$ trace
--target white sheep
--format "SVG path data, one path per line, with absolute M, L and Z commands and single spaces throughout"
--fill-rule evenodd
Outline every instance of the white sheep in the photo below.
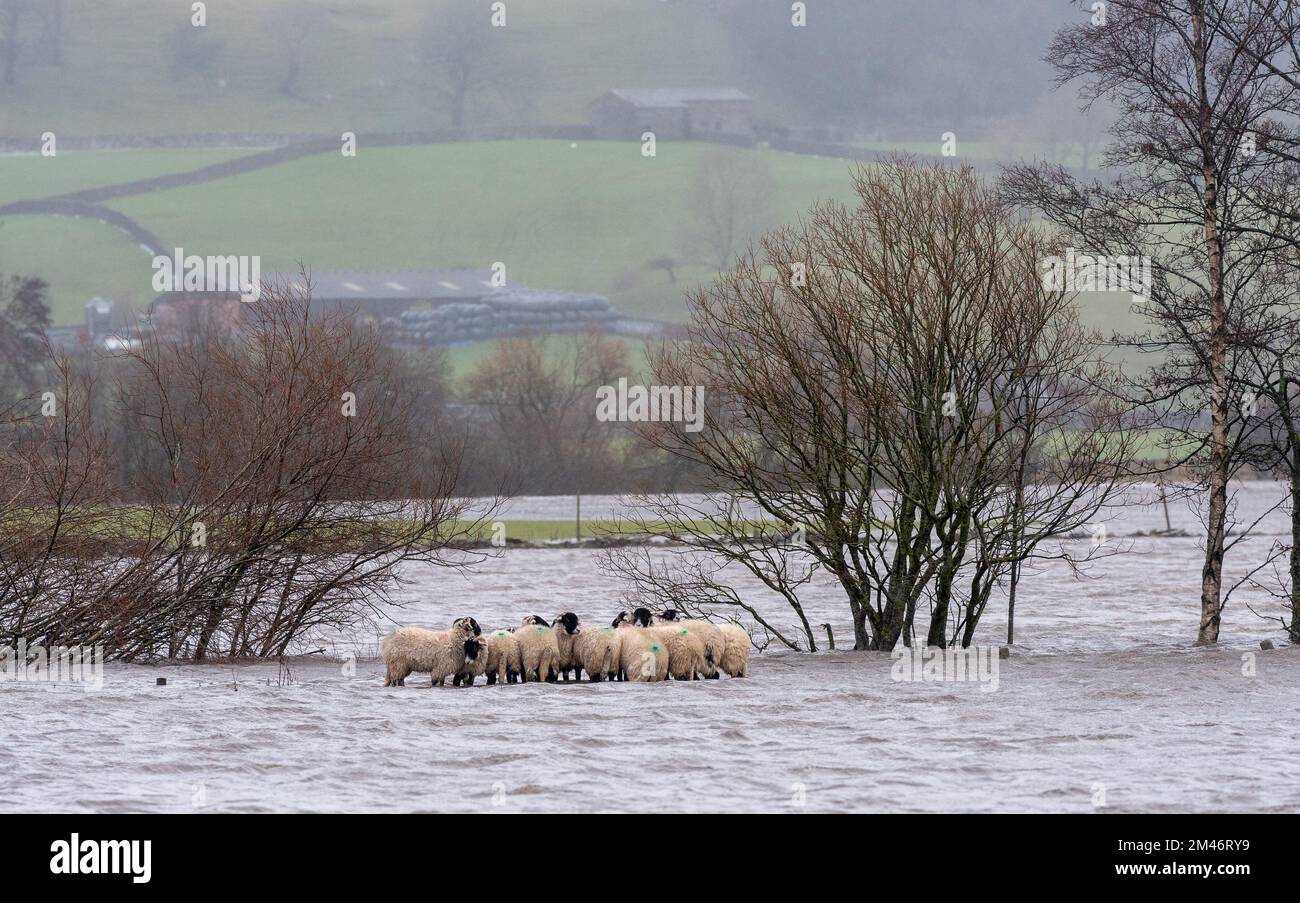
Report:
M 747 666 L 751 648 L 751 639 L 747 631 L 738 624 L 730 623 L 719 626 L 726 644 L 718 666 L 731 677 L 746 677 L 748 673 Z
M 703 675 L 711 679 L 718 677 L 718 665 L 725 651 L 725 637 L 720 627 L 704 619 L 685 619 L 678 609 L 664 609 L 654 616 L 654 623 L 684 627 L 700 638 L 704 645 L 705 663 Z
M 651 612 L 645 608 L 637 608 L 632 614 L 633 624 L 649 631 L 662 640 L 668 649 L 668 671 L 673 680 L 694 680 L 705 674 L 706 666 L 705 644 L 693 630 L 682 623 L 655 623 Z
M 612 622 L 620 641 L 620 678 L 626 681 L 641 682 L 652 682 L 666 680 L 669 675 L 668 645 L 655 632 L 635 623 L 633 613 L 621 612 Z
M 502 628 L 487 632 L 485 637 L 488 642 L 485 670 L 488 685 L 499 683 L 515 683 L 521 676 L 523 669 L 521 648 L 518 639 L 509 630 Z
M 583 668 L 591 681 L 614 680 L 618 677 L 621 665 L 621 641 L 614 627 L 582 628 L 575 642 L 575 650 Z
M 522 656 L 524 682 L 532 675 L 536 681 L 554 681 L 554 673 L 558 669 L 559 655 L 558 641 L 555 633 L 544 619 L 534 614 L 523 619 L 521 625 L 514 630 L 514 635 L 519 642 Z
M 413 626 L 399 627 L 381 641 L 381 650 L 386 666 L 384 686 L 404 686 L 406 677 L 415 672 L 430 673 L 432 685 L 442 685 L 446 678 L 459 672 L 466 660 L 466 646 L 482 632 L 474 618 L 459 618 L 445 631 L 435 631 Z

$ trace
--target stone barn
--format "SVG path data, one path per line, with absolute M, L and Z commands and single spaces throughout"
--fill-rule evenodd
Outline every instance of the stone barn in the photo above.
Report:
M 650 89 L 619 89 L 611 91 L 591 103 L 590 110 L 591 123 L 597 138 L 612 140 L 639 140 L 645 131 L 653 131 L 658 139 L 674 139 L 718 137 L 752 139 L 754 132 L 752 99 L 735 88 L 670 89 L 654 88 Z

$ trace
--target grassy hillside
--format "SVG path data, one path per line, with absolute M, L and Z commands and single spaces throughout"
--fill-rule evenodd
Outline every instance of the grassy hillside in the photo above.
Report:
M 177 0 L 65 0 L 63 66 L 49 65 L 32 53 L 20 69 L 18 86 L 6 91 L 0 111 L 0 135 L 55 133 L 148 135 L 223 131 L 330 132 L 443 127 L 447 119 L 431 98 L 429 69 L 423 51 L 432 10 L 445 22 L 460 10 L 488 22 L 488 0 L 279 0 L 275 2 L 209 3 L 206 28 L 192 30 L 190 3 Z M 740 78 L 729 37 L 710 4 L 632 0 L 510 0 L 506 29 L 491 29 L 480 54 L 497 71 L 510 75 L 504 89 L 473 98 L 467 121 L 585 122 L 588 102 L 611 87 L 637 85 L 738 84 Z M 307 9 L 297 98 L 281 93 L 289 37 L 298 26 L 285 17 L 291 9 Z M 191 39 L 214 47 L 209 66 L 198 68 L 174 67 L 178 44 Z M 40 24 L 32 20 L 24 37 L 33 44 Z
M 94 296 L 101 295 L 132 304 L 143 305 L 152 299 L 150 259 L 126 234 L 95 221 L 60 217 L 24 216 L 0 219 L 0 273 L 39 276 L 51 284 L 52 313 L 56 326 L 84 323 L 84 304 Z
M 364 149 L 354 158 L 325 154 L 210 183 L 116 200 L 111 204 L 163 238 L 196 253 L 260 254 L 264 271 L 296 269 L 300 261 L 313 271 L 430 269 L 505 263 L 510 280 L 535 286 L 599 292 L 628 313 L 670 319 L 681 315 L 683 288 L 716 272 L 683 224 L 691 220 L 689 199 L 701 157 L 719 152 L 713 145 L 663 143 L 656 158 L 643 158 L 633 143 L 535 141 Z M 57 321 L 74 322 L 91 293 L 141 300 L 150 297 L 150 260 L 115 229 L 82 221 L 23 216 L 0 220 L 0 268 L 38 272 L 52 283 Z M 789 220 L 820 198 L 849 195 L 847 163 L 756 150 L 740 152 L 763 159 L 772 174 L 771 225 Z M 80 186 L 38 165 L 30 167 L 23 194 L 38 196 Z M 674 285 L 665 272 L 646 269 L 647 261 L 664 254 L 685 258 Z
M 713 277 L 716 268 L 692 237 L 690 197 L 701 158 L 718 150 L 711 145 L 662 143 L 657 158 L 642 158 L 636 145 L 605 142 L 524 141 L 365 149 L 355 159 L 326 153 L 211 183 L 115 200 L 112 205 L 169 241 L 197 253 L 259 254 L 265 271 L 296 269 L 300 261 L 313 271 L 431 269 L 505 262 L 510 280 L 530 285 L 602 293 L 627 313 L 665 319 L 682 317 L 686 289 Z M 38 274 L 50 281 L 56 323 L 80 323 L 85 302 L 97 294 L 140 305 L 152 298 L 150 258 L 123 233 L 97 222 L 56 217 L 0 217 L 0 271 Z M 36 197 L 215 162 L 231 152 L 191 151 L 111 152 L 42 158 L 7 158 L 0 162 L 0 198 Z M 755 150 L 740 153 L 763 160 L 772 174 L 771 224 L 791 221 L 819 198 L 850 198 L 849 163 Z M 1126 298 L 1101 294 L 1084 299 L 1085 319 L 1102 329 L 1124 328 L 1136 318 Z M 665 254 L 683 259 L 676 282 L 646 263 Z M 472 347 L 453 354 L 458 371 L 469 367 L 481 353 Z

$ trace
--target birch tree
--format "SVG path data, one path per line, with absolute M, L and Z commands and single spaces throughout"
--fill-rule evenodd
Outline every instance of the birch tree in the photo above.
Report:
M 1192 460 L 1203 468 L 1207 509 L 1197 645 L 1217 643 L 1225 599 L 1223 573 L 1230 504 L 1229 481 L 1243 459 L 1232 429 L 1242 386 L 1233 384 L 1235 340 L 1230 327 L 1234 300 L 1250 293 L 1265 261 L 1286 242 L 1275 234 L 1280 219 L 1254 202 L 1276 181 L 1277 167 L 1269 157 L 1256 153 L 1257 136 L 1281 130 L 1276 113 L 1292 102 L 1294 87 L 1279 85 L 1268 67 L 1287 45 L 1284 33 L 1271 25 L 1252 0 L 1112 0 L 1102 21 L 1093 16 L 1058 33 L 1047 53 L 1061 84 L 1078 85 L 1085 106 L 1108 101 L 1117 113 L 1104 163 L 1115 175 L 1109 182 L 1080 183 L 1059 166 L 1016 166 L 1005 174 L 1008 197 L 1037 209 L 1091 254 L 1150 256 L 1155 276 L 1151 296 L 1143 304 L 1152 326 L 1145 333 L 1117 338 L 1136 350 L 1161 356 L 1134 400 L 1155 413 L 1176 436 L 1195 440 L 1170 447 L 1181 464 Z M 1199 425 L 1202 412 L 1208 415 L 1208 428 Z

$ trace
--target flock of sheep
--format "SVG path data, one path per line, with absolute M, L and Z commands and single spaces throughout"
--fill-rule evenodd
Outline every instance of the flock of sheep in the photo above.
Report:
M 674 608 L 655 613 L 645 608 L 620 612 L 609 627 L 582 627 L 576 614 L 566 611 L 549 624 L 536 614 L 525 618 L 519 627 L 490 630 L 485 635 L 472 617 L 457 619 L 447 631 L 435 631 L 413 626 L 400 627 L 383 639 L 381 649 L 386 668 L 384 686 L 403 686 L 410 673 L 430 673 L 433 686 L 442 686 L 449 676 L 455 686 L 471 686 L 477 676 L 485 675 L 487 684 L 578 679 L 585 671 L 591 681 L 616 680 L 644 682 L 717 678 L 722 671 L 733 677 L 746 677 L 751 643 L 748 633 L 739 626 L 685 618 Z

